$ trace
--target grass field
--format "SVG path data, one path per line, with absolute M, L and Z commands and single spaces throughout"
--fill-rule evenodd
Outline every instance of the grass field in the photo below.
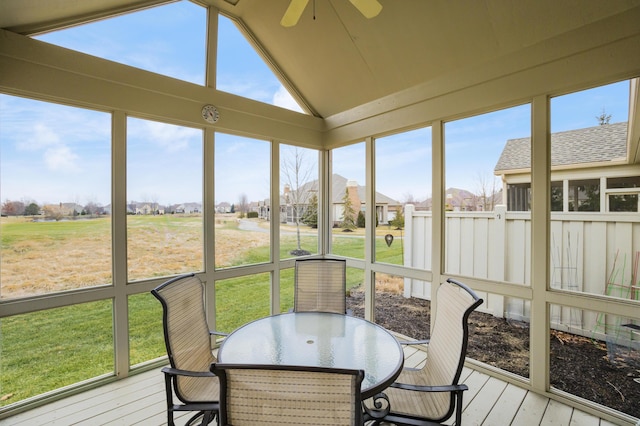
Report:
M 112 374 L 114 362 L 113 331 L 113 303 L 110 299 L 4 318 L 0 319 L 0 407 L 5 405 L 104 374 Z M 88 220 L 49 222 L 35 222 L 21 218 L 2 218 L 0 233 L 2 243 L 0 256 L 1 268 L 0 294 L 6 299 L 111 283 L 111 257 L 110 218 L 104 217 Z M 202 216 L 182 217 L 168 216 L 128 216 L 128 273 L 131 280 L 203 270 Z M 228 332 L 249 321 L 269 314 L 270 274 L 262 274 L 216 281 L 217 328 Z M 128 302 L 129 318 L 130 364 L 134 365 L 166 355 L 162 333 L 160 304 L 149 293 L 131 296 Z M 234 217 L 216 218 L 216 267 L 245 265 L 269 261 L 269 232 L 242 231 Z M 346 235 L 335 229 L 334 252 L 347 256 L 361 258 L 364 252 L 363 230 Z M 293 270 L 281 271 L 281 308 L 284 312 L 293 305 Z M 395 243 L 390 248 L 379 238 L 376 251 L 381 262 L 398 263 L 402 261 L 401 244 Z M 289 252 L 297 247 L 293 227 L 282 227 L 280 258 L 291 258 Z M 314 253 L 318 236 L 307 228 L 303 233 L 302 247 Z M 362 283 L 362 271 L 348 270 L 348 288 Z M 381 236 L 390 231 L 380 228 Z

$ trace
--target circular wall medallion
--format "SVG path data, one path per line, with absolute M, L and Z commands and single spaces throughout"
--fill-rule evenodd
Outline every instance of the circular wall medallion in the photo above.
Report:
M 212 105 L 205 105 L 202 109 L 202 116 L 204 120 L 210 123 L 215 123 L 218 121 L 219 117 L 219 113 L 216 107 Z

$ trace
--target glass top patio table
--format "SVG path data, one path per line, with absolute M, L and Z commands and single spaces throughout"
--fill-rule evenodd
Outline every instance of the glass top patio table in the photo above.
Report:
M 336 368 L 361 369 L 366 373 L 361 387 L 363 399 L 371 397 L 387 388 L 398 376 L 402 370 L 404 358 L 402 348 L 394 337 L 384 328 L 366 320 L 351 316 L 332 313 L 300 312 L 276 315 L 256 320 L 239 328 L 226 337 L 218 351 L 218 360 L 222 363 L 294 365 Z

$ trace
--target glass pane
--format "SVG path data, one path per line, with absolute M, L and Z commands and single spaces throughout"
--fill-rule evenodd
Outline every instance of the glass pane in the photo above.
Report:
M 110 300 L 105 300 L 2 318 L 0 325 L 0 389 L 3 397 L 0 401 L 0 406 L 17 403 L 28 398 L 106 374 L 114 374 L 114 360 L 112 304 Z
M 634 417 L 640 417 L 640 407 L 637 403 L 640 398 L 640 351 L 638 351 L 640 340 L 640 318 L 626 318 L 602 312 L 589 311 L 551 304 L 550 311 L 551 326 L 550 335 L 550 377 L 552 387 L 611 408 Z
M 611 178 L 607 179 L 607 189 L 614 189 L 617 191 L 608 191 L 608 211 L 613 212 L 639 212 L 639 205 L 638 203 L 640 191 L 640 176 L 629 176 L 631 177 L 615 178 Z M 624 191 L 629 188 L 629 192 Z
M 507 211 L 531 211 L 531 186 L 530 182 L 525 184 L 507 184 L 506 199 Z M 554 212 L 558 207 L 558 203 L 554 196 L 557 197 L 558 186 L 554 186 L 552 189 L 552 206 L 554 206 Z M 560 205 L 558 210 L 562 210 L 562 205 Z
M 272 146 L 269 142 L 224 134 L 216 132 L 215 149 L 215 193 L 216 213 L 215 236 L 215 268 L 221 268 L 266 262 L 270 261 L 270 231 L 269 224 L 271 212 L 259 208 L 266 206 L 270 196 L 271 157 L 270 152 Z
M 637 285 L 638 269 L 637 260 L 640 255 L 640 218 L 636 215 L 617 215 L 610 212 L 638 212 L 638 190 L 632 186 L 638 181 L 638 166 L 622 164 L 627 157 L 627 122 L 629 115 L 630 81 L 616 83 L 552 98 L 550 102 L 551 133 L 551 178 L 555 181 L 562 181 L 568 190 L 564 201 L 568 212 L 591 212 L 587 215 L 565 214 L 552 214 L 550 236 L 551 286 L 556 289 L 616 297 L 633 300 L 631 286 Z
M 186 0 L 138 11 L 107 19 L 94 21 L 90 23 L 36 36 L 36 39 L 77 51 L 160 74 L 202 85 L 205 81 L 206 9 Z
M 0 296 L 4 299 L 24 297 L 111 283 L 111 221 L 110 212 L 111 184 L 111 114 L 3 95 L 0 95 L 0 192 L 2 196 L 0 271 Z M 26 117 L 38 117 L 36 122 Z
M 280 183 L 282 187 L 280 203 L 280 231 L 281 259 L 299 256 L 303 256 L 317 253 L 318 245 L 318 202 L 319 198 L 318 173 L 318 151 L 314 150 L 286 145 L 281 145 L 280 160 Z
M 331 156 L 332 162 L 331 199 L 330 213 L 332 226 L 332 243 L 331 252 L 336 255 L 364 259 L 364 228 L 358 228 L 358 214 L 366 211 L 365 152 L 365 143 L 360 143 L 332 150 Z
M 600 179 L 589 179 L 587 180 L 569 180 L 569 191 L 568 195 L 569 211 L 581 211 L 600 212 Z
M 132 118 L 128 118 L 127 127 L 127 213 L 128 263 L 129 279 L 134 280 L 203 270 L 203 257 L 202 182 L 203 159 L 202 154 L 202 130 Z
M 619 195 L 609 194 L 609 212 L 638 212 L 638 194 L 629 194 Z
M 501 180 L 507 187 L 507 197 L 518 196 L 517 209 L 528 210 L 529 188 L 523 184 L 516 193 L 508 187 L 512 183 L 521 185 L 522 181 L 514 183 L 513 170 L 529 166 L 531 109 L 527 104 L 519 106 L 446 123 L 445 128 L 445 178 L 446 184 L 445 215 L 445 271 L 448 273 L 521 284 L 529 283 L 530 216 L 508 214 L 506 207 L 510 202 L 505 196 Z M 522 155 L 513 155 L 513 150 Z
M 162 318 L 162 305 L 152 294 L 146 293 L 129 296 L 128 303 L 128 307 L 130 365 L 135 365 L 160 357 L 167 355 L 164 337 Z
M 563 193 L 564 189 L 563 186 L 563 182 L 559 181 L 551 181 L 551 195 L 550 193 L 551 200 L 551 211 L 563 211 Z M 572 191 L 571 185 L 569 190 Z
M 414 219 L 413 214 L 419 212 L 425 212 L 432 209 L 426 203 L 431 197 L 431 163 L 431 128 L 427 127 L 377 139 L 375 143 L 376 199 L 376 247 L 375 258 L 377 262 L 381 262 L 409 266 L 424 266 L 425 252 L 418 250 L 411 252 L 415 259 L 404 257 L 404 246 L 413 244 L 412 235 L 404 235 L 405 229 L 413 229 L 411 225 L 406 228 L 405 223 Z M 431 243 L 422 241 L 417 244 L 422 247 Z M 407 204 L 413 207 L 406 208 Z
M 304 112 L 297 102 L 274 74 L 271 69 L 260 56 L 234 23 L 229 19 L 219 14 L 218 31 L 217 72 L 216 89 L 298 112 Z
M 270 273 L 264 273 L 217 281 L 215 285 L 216 297 L 216 327 L 217 331 L 230 332 L 253 320 L 270 315 Z

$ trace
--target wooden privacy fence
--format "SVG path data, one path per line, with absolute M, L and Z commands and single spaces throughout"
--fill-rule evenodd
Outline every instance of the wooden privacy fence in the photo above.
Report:
M 640 282 L 638 262 L 640 258 L 640 218 L 637 213 L 551 213 L 550 258 L 550 287 L 597 295 L 608 295 L 625 299 L 640 300 Z M 519 285 L 530 285 L 531 259 L 531 212 L 507 212 L 505 206 L 499 204 L 492 212 L 446 212 L 445 229 L 445 274 L 457 274 Z M 640 336 L 629 324 L 634 324 L 633 319 L 554 305 L 551 309 L 551 323 L 554 328 L 604 340 L 638 340 Z M 416 211 L 413 205 L 406 205 L 405 214 L 404 265 L 431 271 L 432 211 Z M 481 294 L 485 302 L 480 310 L 498 317 L 528 321 L 530 301 L 493 294 Z M 405 277 L 404 296 L 430 299 L 430 283 Z

